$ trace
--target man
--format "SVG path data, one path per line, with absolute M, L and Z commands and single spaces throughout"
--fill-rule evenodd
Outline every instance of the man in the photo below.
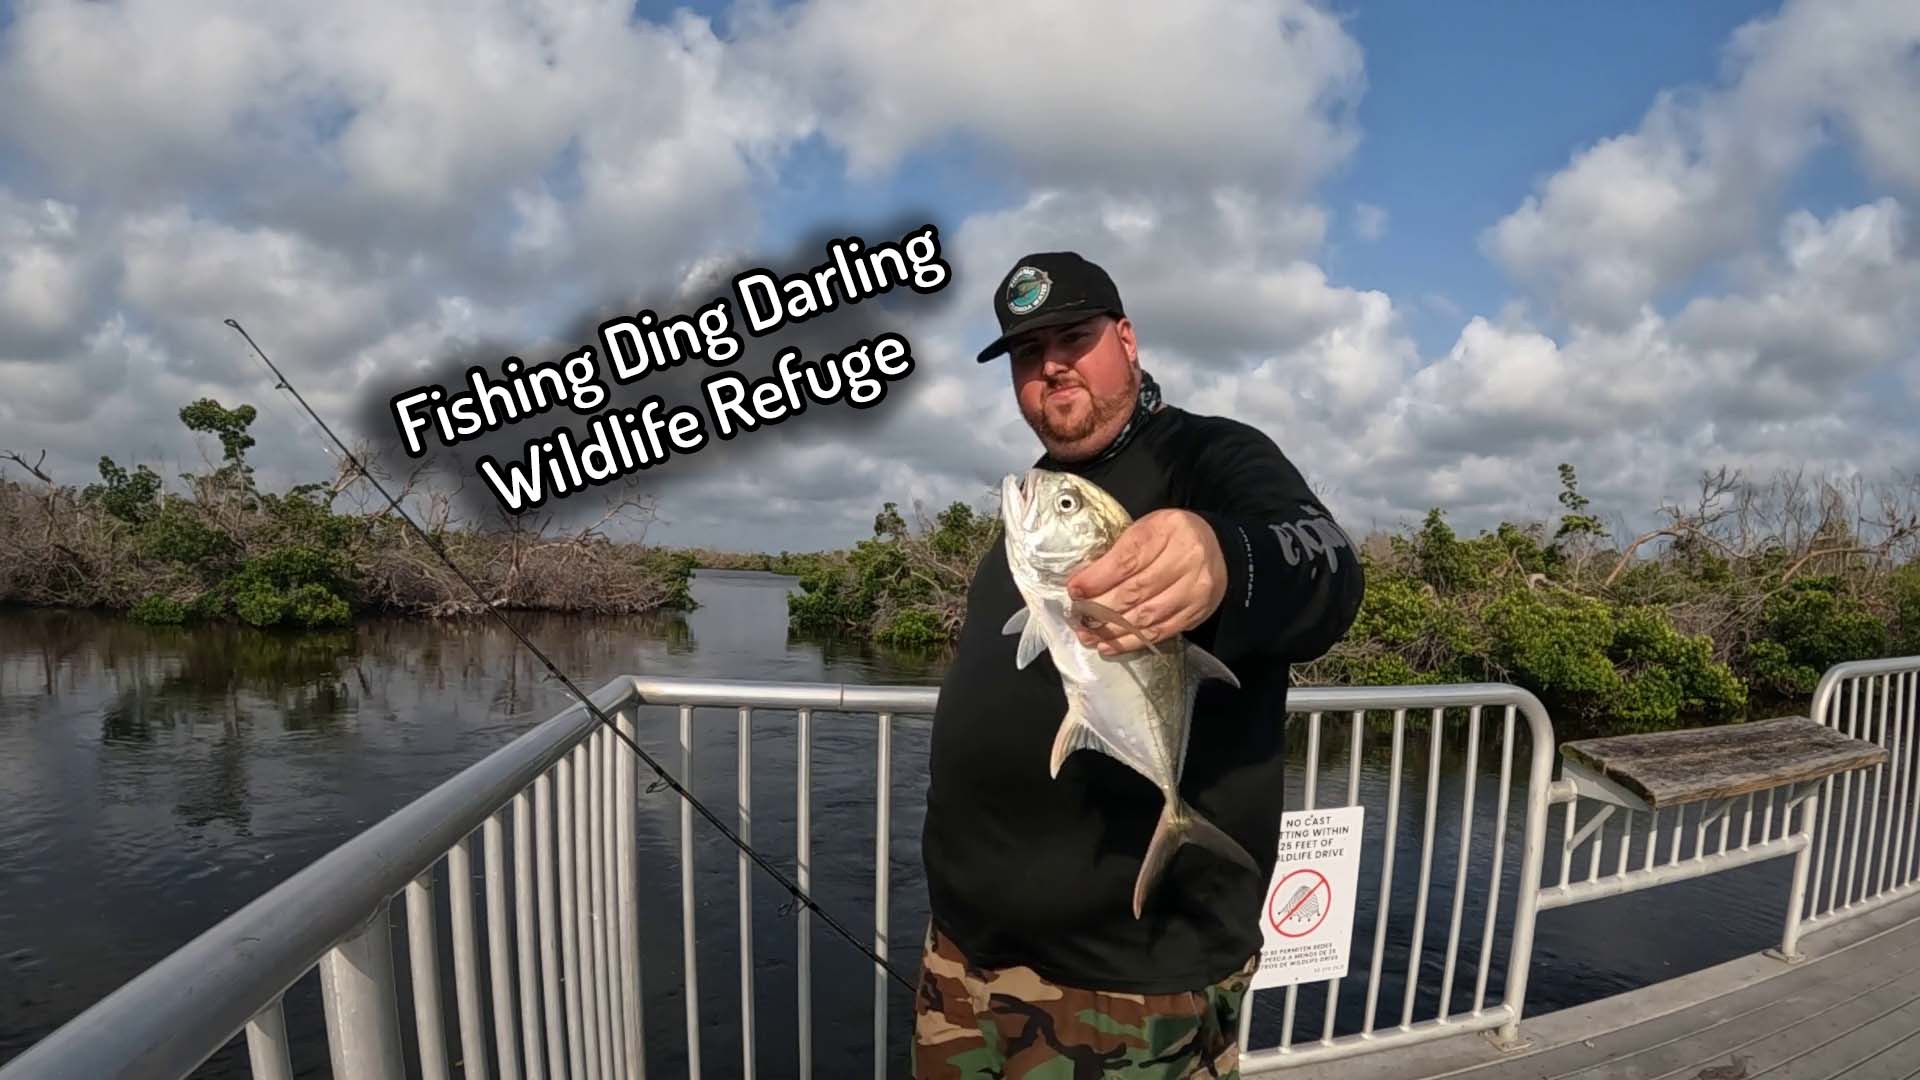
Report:
M 932 907 L 916 1011 L 915 1074 L 921 1078 L 1238 1076 L 1238 1015 L 1262 939 L 1259 918 L 1276 853 L 1285 764 L 1283 735 L 1290 664 L 1317 658 L 1348 631 L 1364 590 L 1358 554 L 1287 458 L 1265 434 L 1232 419 L 1199 416 L 1160 402 L 1156 385 L 1140 368 L 1134 332 L 1112 280 L 1100 267 L 1069 251 L 1023 257 L 1001 280 L 994 299 L 1002 335 L 978 355 L 983 364 L 1007 353 L 1017 403 L 1046 450 L 1036 466 L 1080 474 L 1109 491 L 1136 520 L 1112 550 L 1071 577 L 1069 593 L 1098 603 L 1156 642 L 1183 634 L 1224 661 L 1242 684 L 1204 683 L 1196 703 L 1182 792 L 1193 807 L 1239 842 L 1262 866 L 1258 876 L 1202 847 L 1180 846 L 1138 919 L 1132 909 L 1133 884 L 1163 802 L 1154 785 L 1118 762 L 1098 754 L 1076 754 L 1051 778 L 1048 753 L 1067 704 L 1057 672 L 1044 653 L 1024 670 L 1015 668 L 1016 638 L 1001 629 L 1021 605 L 1000 543 L 985 555 L 970 587 L 966 619 L 934 720 L 923 852 Z M 1079 628 L 1083 641 L 1110 654 L 1143 647 L 1139 635 L 1104 625 Z

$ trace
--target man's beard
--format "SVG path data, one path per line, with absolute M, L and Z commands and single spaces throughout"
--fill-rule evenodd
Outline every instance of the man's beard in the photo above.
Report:
M 1109 423 L 1117 416 L 1130 415 L 1135 406 L 1140 391 L 1137 373 L 1129 381 L 1127 388 L 1106 399 L 1092 399 L 1092 390 L 1076 378 L 1048 384 L 1042 393 L 1041 402 L 1033 412 L 1023 411 L 1026 420 L 1049 451 L 1057 455 L 1064 450 L 1072 448 Z M 1090 396 L 1091 408 L 1074 418 L 1052 414 L 1046 403 L 1046 395 L 1061 387 L 1077 387 Z

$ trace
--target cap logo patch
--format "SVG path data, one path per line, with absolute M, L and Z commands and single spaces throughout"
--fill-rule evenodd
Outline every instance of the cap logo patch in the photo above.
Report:
M 1043 304 L 1050 292 L 1052 282 L 1048 274 L 1042 270 L 1031 266 L 1021 266 L 1010 278 L 1007 287 L 1006 307 L 1014 315 L 1028 314 Z

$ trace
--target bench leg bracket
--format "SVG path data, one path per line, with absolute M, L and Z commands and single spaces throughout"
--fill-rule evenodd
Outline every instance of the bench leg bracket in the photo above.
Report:
M 1511 1038 L 1505 1036 L 1499 1027 L 1480 1032 L 1482 1036 L 1495 1048 L 1504 1054 L 1512 1054 L 1531 1047 L 1533 1042 L 1517 1031 Z

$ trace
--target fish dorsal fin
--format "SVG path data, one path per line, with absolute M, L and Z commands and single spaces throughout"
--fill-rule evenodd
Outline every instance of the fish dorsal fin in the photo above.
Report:
M 1209 678 L 1224 681 L 1238 689 L 1241 685 L 1230 669 L 1219 659 L 1193 642 L 1188 641 L 1185 647 L 1188 666 L 1195 682 Z
M 1057 733 L 1053 745 L 1050 760 L 1050 775 L 1056 779 L 1064 760 L 1077 750 L 1090 749 L 1124 761 L 1118 750 L 1099 735 L 1095 729 L 1084 720 L 1077 708 L 1070 708 Z

